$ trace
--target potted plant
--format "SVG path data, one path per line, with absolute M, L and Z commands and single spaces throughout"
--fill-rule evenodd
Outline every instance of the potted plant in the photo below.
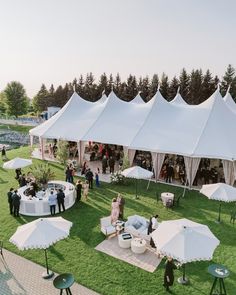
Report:
M 35 182 L 37 183 L 41 190 L 42 188 L 46 189 L 48 181 L 53 180 L 55 176 L 55 174 L 51 169 L 48 164 L 39 164 L 31 168 L 31 170 L 35 178 Z

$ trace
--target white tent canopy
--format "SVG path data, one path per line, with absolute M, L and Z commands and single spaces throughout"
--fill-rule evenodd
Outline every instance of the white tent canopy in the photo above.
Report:
M 229 92 L 227 92 L 223 99 L 224 99 L 224 100 L 226 104 L 232 111 L 236 113 L 236 104 L 231 95 Z
M 177 93 L 173 100 L 170 101 L 171 104 L 182 105 L 188 105 L 186 101 L 184 100 L 180 94 L 181 93 Z
M 116 144 L 128 147 L 133 150 L 141 150 L 162 153 L 178 154 L 190 157 L 199 158 L 203 157 L 230 160 L 231 161 L 236 159 L 236 120 L 235 113 L 230 110 L 221 97 L 219 90 L 216 90 L 214 94 L 206 101 L 199 105 L 187 105 L 183 103 L 169 103 L 164 99 L 159 91 L 148 103 L 132 103 L 121 101 L 112 91 L 104 103 L 98 101 L 94 103 L 86 101 L 80 98 L 75 92 L 67 103 L 57 114 L 47 121 L 37 127 L 30 130 L 30 135 L 38 136 L 44 138 L 54 138 L 75 141 L 93 141 L 110 144 Z M 177 94 L 177 97 L 180 101 L 180 94 Z
M 131 101 L 131 103 L 144 104 L 145 103 L 140 94 L 140 91 L 135 98 Z

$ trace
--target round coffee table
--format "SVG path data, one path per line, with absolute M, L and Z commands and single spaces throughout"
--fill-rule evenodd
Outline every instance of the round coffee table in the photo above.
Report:
M 65 274 L 58 275 L 53 281 L 53 283 L 54 287 L 60 290 L 60 295 L 64 294 L 63 293 L 63 290 L 66 290 L 66 294 L 71 295 L 72 295 L 70 288 L 73 284 L 74 282 L 74 278 L 72 274 L 68 273 L 63 273 Z
M 224 278 L 228 277 L 230 273 L 228 269 L 224 266 L 219 264 L 213 264 L 208 267 L 208 272 L 215 278 L 210 292 L 210 295 L 216 295 L 214 294 L 221 295 L 227 295 L 224 283 Z M 216 290 L 217 286 L 217 282 L 219 278 L 219 286 L 220 290 Z
M 137 254 L 141 254 L 145 252 L 146 250 L 146 241 L 144 239 L 138 238 L 134 238 L 131 242 L 131 249 L 133 253 Z

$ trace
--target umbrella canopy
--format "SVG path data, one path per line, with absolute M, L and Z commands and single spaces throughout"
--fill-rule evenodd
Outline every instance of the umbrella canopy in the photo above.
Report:
M 15 158 L 9 161 L 4 163 L 3 166 L 4 169 L 12 169 L 23 168 L 32 164 L 32 160 L 31 159 L 17 158 L 19 157 Z
M 158 227 L 151 235 L 159 253 L 166 256 L 169 256 L 177 260 L 183 264 L 188 262 L 206 260 L 211 260 L 215 248 L 219 245 L 219 241 L 213 234 L 207 226 L 192 221 L 187 219 L 178 219 L 180 220 L 163 221 Z
M 40 218 L 34 221 L 18 227 L 17 230 L 10 239 L 10 242 L 16 245 L 20 250 L 31 249 L 45 249 L 60 240 L 66 238 L 69 234 L 70 229 L 72 226 L 72 222 L 66 220 L 61 217 L 54 217 L 52 218 Z
M 128 178 L 143 179 L 148 179 L 152 177 L 153 176 L 153 172 L 151 172 L 148 170 L 142 168 L 138 166 L 134 166 L 134 167 L 129 168 L 122 171 L 121 174 L 126 177 Z
M 215 184 L 203 185 L 200 191 L 203 195 L 207 196 L 207 198 L 220 201 L 228 202 L 232 202 L 236 201 L 236 188 L 224 183 L 217 183 Z

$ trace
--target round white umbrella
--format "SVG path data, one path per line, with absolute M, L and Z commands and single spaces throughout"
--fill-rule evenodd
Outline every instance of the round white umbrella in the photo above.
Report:
M 137 180 L 140 179 L 148 179 L 152 178 L 153 174 L 154 173 L 150 171 L 140 167 L 141 166 L 133 166 L 133 167 L 126 169 L 121 172 L 121 174 L 127 178 L 131 178 L 136 179 L 136 199 L 137 197 Z
M 19 157 L 15 158 L 9 161 L 4 163 L 3 166 L 4 169 L 14 169 L 23 168 L 27 166 L 32 165 L 32 161 L 31 159 L 17 158 Z
M 205 260 L 211 260 L 215 249 L 219 245 L 219 241 L 210 230 L 207 225 L 200 224 L 187 219 L 180 219 L 178 220 L 164 221 L 160 223 L 158 227 L 151 235 L 159 253 L 165 256 L 171 257 L 179 262 L 184 265 L 189 262 Z M 185 266 L 183 266 L 184 272 L 182 282 L 186 283 L 185 272 Z
M 69 235 L 70 229 L 72 226 L 72 222 L 66 220 L 61 217 L 52 217 L 50 218 L 40 218 L 36 220 L 18 227 L 16 231 L 10 239 L 9 241 L 17 246 L 20 250 L 35 249 L 44 249 L 45 251 L 46 266 L 47 272 L 43 274 L 43 278 L 49 278 L 53 276 L 53 272 L 49 271 L 48 266 L 47 251 L 45 250 L 58 241 L 65 238 Z
M 234 188 L 234 187 L 224 183 L 215 183 L 217 184 L 213 184 L 203 185 L 200 191 L 200 193 L 201 193 L 207 197 L 209 199 L 221 201 L 226 202 L 232 202 L 236 201 L 236 188 Z M 221 204 L 220 202 L 219 209 L 218 222 L 220 222 Z

